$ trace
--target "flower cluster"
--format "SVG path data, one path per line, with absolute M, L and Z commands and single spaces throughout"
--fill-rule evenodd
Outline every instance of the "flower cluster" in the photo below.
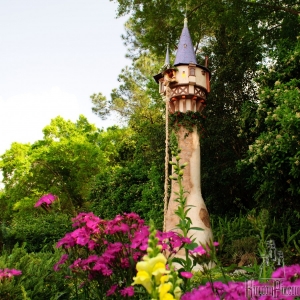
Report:
M 8 278 L 12 278 L 14 276 L 18 276 L 22 274 L 23 273 L 19 270 L 13 269 L 4 268 L 6 269 L 0 269 L 0 281 L 2 281 L 4 279 Z
M 167 253 L 172 256 L 177 254 L 177 253 L 183 246 L 187 244 L 191 244 L 193 242 L 187 237 L 183 237 L 181 236 L 176 232 L 171 231 L 167 232 L 160 232 L 158 231 L 156 235 L 159 240 L 158 244 L 162 246 L 162 251 L 166 250 Z
M 151 234 L 150 234 L 148 243 L 147 254 L 143 257 L 142 261 L 138 262 L 136 266 L 137 274 L 133 279 L 134 280 L 133 285 L 142 285 L 147 291 L 151 296 L 151 299 L 167 300 L 171 300 L 180 299 L 181 293 L 180 285 L 182 282 L 182 280 L 178 278 L 177 273 L 173 270 L 167 270 L 167 260 L 165 256 L 161 253 L 162 247 L 161 245 L 158 245 L 158 239 L 156 236 L 156 231 L 152 223 L 150 229 Z
M 211 283 L 209 282 L 204 285 L 199 287 L 199 288 L 187 293 L 182 296 L 181 300 L 199 300 L 204 299 L 209 300 L 226 299 L 247 300 L 245 289 L 245 282 L 230 282 L 227 284 L 220 282 L 215 282 Z M 250 299 L 255 299 L 254 297 Z
M 50 193 L 48 194 L 47 194 L 43 196 L 35 203 L 34 207 L 38 207 L 40 206 L 45 207 L 49 207 L 57 198 L 58 197 Z
M 272 277 L 273 279 L 278 278 L 285 278 L 286 280 L 287 281 L 292 282 L 296 282 L 300 283 L 300 265 L 292 265 L 287 267 L 285 266 L 279 268 L 273 272 Z
M 58 271 L 67 265 L 72 272 L 74 277 L 82 277 L 82 281 L 81 286 L 86 287 L 91 281 L 96 281 L 100 285 L 108 288 L 105 292 L 105 296 L 122 295 L 130 296 L 134 294 L 133 287 L 130 285 L 133 275 L 136 271 L 136 264 L 143 256 L 147 254 L 149 234 L 149 228 L 137 214 L 133 213 L 126 213 L 122 215 L 118 215 L 112 220 L 103 220 L 91 213 L 81 213 L 72 220 L 74 231 L 68 233 L 57 243 L 57 247 L 62 247 L 66 252 L 54 266 L 54 270 Z M 158 239 L 159 247 L 164 250 L 169 254 L 176 254 L 185 243 L 191 243 L 189 239 L 180 237 L 177 233 L 173 232 L 163 233 L 157 231 L 156 235 Z
M 294 265 L 286 267 L 282 267 L 273 272 L 272 279 L 267 282 L 252 281 L 244 282 L 230 282 L 226 284 L 221 282 L 209 282 L 190 292 L 185 293 L 180 300 L 199 300 L 203 299 L 208 300 L 217 300 L 221 299 L 240 300 L 257 299 L 261 300 L 284 299 L 292 300 L 299 296 L 300 276 L 300 265 Z
M 117 294 L 131 296 L 135 293 L 129 283 L 131 283 L 131 273 L 134 274 L 136 262 L 144 255 L 147 248 L 147 242 L 149 234 L 148 228 L 137 214 L 131 213 L 116 216 L 113 220 L 103 220 L 91 213 L 80 213 L 78 216 L 72 219 L 73 223 L 74 231 L 65 235 L 57 244 L 57 247 L 63 247 L 67 253 L 62 256 L 58 263 L 54 265 L 54 270 L 58 271 L 64 264 L 68 263 L 71 270 L 75 277 L 82 277 L 81 286 L 85 286 L 93 280 L 98 282 L 99 286 L 107 286 L 106 297 Z M 87 282 L 84 278 L 88 278 Z

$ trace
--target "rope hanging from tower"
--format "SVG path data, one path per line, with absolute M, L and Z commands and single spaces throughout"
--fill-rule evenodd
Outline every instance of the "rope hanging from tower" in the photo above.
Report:
M 168 191 L 169 171 L 168 173 L 169 165 L 169 117 L 169 110 L 168 106 L 169 102 L 169 94 L 170 93 L 166 92 L 166 96 L 164 96 L 165 104 L 166 102 L 165 123 L 165 129 L 166 133 L 165 144 L 165 174 L 164 193 L 164 213 L 163 230 L 165 233 L 166 229 L 166 218 L 168 206 L 168 196 L 169 198 Z M 168 86 L 167 89 L 169 88 Z

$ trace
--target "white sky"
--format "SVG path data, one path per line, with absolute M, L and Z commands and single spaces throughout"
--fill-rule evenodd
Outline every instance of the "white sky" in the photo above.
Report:
M 112 119 L 105 122 L 92 113 L 90 95 L 100 92 L 109 97 L 112 89 L 118 86 L 117 77 L 123 67 L 131 63 L 125 58 L 126 50 L 121 37 L 126 19 L 115 19 L 117 5 L 107 0 L 0 0 L 0 155 L 10 148 L 12 142 L 31 143 L 42 138 L 42 130 L 52 119 L 59 115 L 66 119 L 77 120 L 80 113 L 85 115 L 90 122 L 101 128 L 117 123 L 117 119 Z

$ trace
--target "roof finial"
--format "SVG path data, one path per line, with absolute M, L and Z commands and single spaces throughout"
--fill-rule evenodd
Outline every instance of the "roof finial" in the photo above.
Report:
M 187 27 L 187 8 L 188 6 L 186 2 L 185 16 L 184 21 L 184 27 Z
M 165 66 L 167 66 L 167 68 L 170 68 L 170 64 L 169 49 L 169 43 L 167 43 L 167 48 L 165 62 Z

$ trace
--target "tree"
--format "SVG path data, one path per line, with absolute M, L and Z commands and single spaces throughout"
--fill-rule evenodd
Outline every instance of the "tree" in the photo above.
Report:
M 164 137 L 165 133 L 162 129 L 160 123 L 147 123 L 147 119 L 142 119 L 139 124 L 135 124 L 132 129 L 127 129 L 132 133 L 128 138 L 123 140 L 123 145 L 117 149 L 119 159 L 118 164 L 108 170 L 99 173 L 95 180 L 90 193 L 89 200 L 92 204 L 91 208 L 93 212 L 105 219 L 112 218 L 117 214 L 125 212 L 136 212 L 147 221 L 153 219 L 158 228 L 162 228 L 163 212 L 163 186 L 164 174 L 163 170 L 164 166 L 163 162 L 164 158 Z
M 241 208 L 249 208 L 252 204 L 252 195 L 245 190 L 247 174 L 238 174 L 235 163 L 242 158 L 247 149 L 247 141 L 238 135 L 238 120 L 244 103 L 254 102 L 258 100 L 257 85 L 254 80 L 260 65 L 264 63 L 270 48 L 275 47 L 282 38 L 281 33 L 285 23 L 292 18 L 299 16 L 299 5 L 290 0 L 279 1 L 242 1 L 238 0 L 224 1 L 193 0 L 187 1 L 146 1 L 118 0 L 118 17 L 130 13 L 130 17 L 126 25 L 126 35 L 123 37 L 129 48 L 129 56 L 135 60 L 144 55 L 152 55 L 162 62 L 167 42 L 174 51 L 182 28 L 184 11 L 186 11 L 189 22 L 189 27 L 192 39 L 195 43 L 195 50 L 198 55 L 198 62 L 202 62 L 205 54 L 210 57 L 210 68 L 212 72 L 212 92 L 209 97 L 207 109 L 204 113 L 206 117 L 205 126 L 206 131 L 201 140 L 202 166 L 202 190 L 210 211 L 214 213 L 235 213 Z
M 154 219 L 158 227 L 162 227 L 163 211 L 163 192 L 165 143 L 164 104 L 151 75 L 156 71 L 157 64 L 152 56 L 143 55 L 133 63 L 132 68 L 125 68 L 119 76 L 120 87 L 112 91 L 110 100 L 96 94 L 91 96 L 94 106 L 93 111 L 102 118 L 107 116 L 110 111 L 118 112 L 122 120 L 127 122 L 127 128 L 132 134 L 126 144 L 132 145 L 130 152 L 125 151 L 126 155 L 120 155 L 121 161 L 116 167 L 109 172 L 99 172 L 90 196 L 90 200 L 93 204 L 92 210 L 104 218 L 113 218 L 116 213 L 128 212 L 133 211 L 140 214 L 145 220 Z M 161 214 L 157 215 L 158 210 Z
M 100 134 L 94 126 L 89 124 L 82 115 L 76 123 L 64 120 L 60 117 L 53 119 L 50 124 L 44 128 L 44 139 L 36 142 L 32 145 L 25 145 L 14 143 L 11 148 L 1 156 L 1 168 L 3 172 L 3 182 L 5 185 L 5 193 L 10 206 L 14 205 L 26 197 L 30 197 L 34 201 L 44 194 L 51 192 L 61 198 L 63 206 L 71 211 L 82 205 L 87 196 L 88 192 L 89 184 L 92 174 L 97 174 L 98 170 L 105 165 L 105 156 L 97 145 L 97 137 Z
M 121 129 L 115 126 L 105 131 L 101 131 L 87 121 L 83 115 L 75 123 L 67 121 L 60 117 L 53 119 L 50 124 L 43 129 L 44 137 L 31 145 L 25 144 L 13 143 L 11 148 L 1 156 L 0 167 L 3 173 L 4 190 L 0 194 L 1 207 L 0 220 L 3 228 L 7 233 L 1 238 L 6 242 L 27 242 L 26 248 L 31 251 L 39 251 L 46 245 L 50 246 L 68 230 L 68 221 L 76 212 L 91 210 L 93 203 L 89 196 L 97 175 L 113 173 L 115 169 L 122 166 L 123 162 L 131 159 L 135 148 L 135 142 L 131 139 L 132 131 L 128 129 Z M 50 192 L 58 197 L 55 209 L 48 214 L 39 208 L 34 208 L 34 205 L 41 196 Z
M 249 115 L 249 108 L 247 108 L 241 118 L 241 133 L 249 142 L 249 148 L 245 157 L 240 163 L 240 169 L 248 171 L 248 187 L 255 190 L 254 197 L 258 206 L 266 208 L 271 208 L 274 213 L 281 214 L 281 208 L 296 210 L 300 208 L 299 198 L 300 192 L 299 178 L 300 174 L 300 138 L 299 134 L 300 126 L 300 74 L 299 70 L 300 54 L 300 43 L 299 36 L 294 35 L 289 31 L 282 31 L 282 35 L 284 38 L 278 46 L 273 52 L 272 61 L 269 66 L 262 68 L 258 79 L 259 89 L 259 101 L 253 104 L 251 108 L 254 113 Z M 299 28 L 300 24 L 296 17 L 292 28 Z M 246 122 L 249 116 L 251 121 Z M 285 36 L 286 32 L 290 33 Z
M 79 209 L 88 208 L 87 201 L 91 185 L 95 176 L 100 172 L 105 172 L 109 166 L 115 166 L 118 162 L 118 149 L 122 148 L 122 142 L 128 134 L 126 130 L 115 128 L 115 130 L 110 130 L 110 137 L 107 132 L 100 131 L 93 125 L 89 124 L 85 117 L 80 116 L 78 120 L 74 123 L 67 121 L 60 117 L 53 119 L 50 124 L 44 128 L 44 138 L 31 145 L 27 144 L 26 145 L 13 143 L 11 148 L 1 156 L 0 167 L 3 172 L 4 194 L 1 201 L 6 203 L 7 209 L 2 212 L 2 218 L 9 219 L 13 208 L 18 209 L 29 206 L 32 211 L 33 204 L 37 201 L 39 197 L 50 192 L 59 197 L 61 204 L 61 209 L 70 213 L 74 212 Z M 30 198 L 29 202 L 24 200 Z
M 92 111 L 101 118 L 105 119 L 112 111 L 117 112 L 123 121 L 132 123 L 134 119 L 139 119 L 139 122 L 145 122 L 155 123 L 157 119 L 161 117 L 162 101 L 157 89 L 153 89 L 154 85 L 152 74 L 157 71 L 155 67 L 159 68 L 154 56 L 148 55 L 142 55 L 129 67 L 124 68 L 118 78 L 120 85 L 119 87 L 112 90 L 111 99 L 108 99 L 100 93 L 91 95 L 91 98 L 93 106 Z

